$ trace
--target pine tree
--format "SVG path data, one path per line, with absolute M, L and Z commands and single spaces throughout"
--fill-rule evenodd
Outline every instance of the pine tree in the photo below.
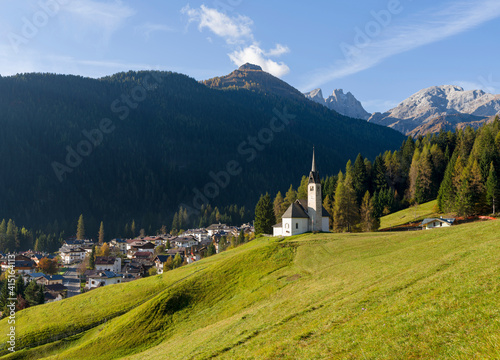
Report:
M 368 176 L 364 160 L 361 154 L 358 154 L 354 164 L 353 175 L 353 186 L 356 193 L 357 201 L 358 204 L 361 204 L 361 201 L 366 191 L 368 191 Z
M 179 253 L 177 253 L 174 258 L 172 264 L 173 269 L 177 268 L 181 266 L 182 261 L 181 257 Z
M 96 249 L 96 245 L 93 245 L 91 253 L 89 256 L 89 267 L 91 270 L 95 269 L 95 265 Z
M 453 183 L 453 175 L 456 162 L 457 158 L 457 153 L 454 153 L 451 158 L 450 162 L 449 162 L 445 172 L 443 181 L 442 181 L 439 189 L 438 196 L 437 200 L 439 209 L 441 213 L 453 211 L 454 203 L 456 190 Z
M 302 176 L 301 182 L 299 187 L 297 191 L 297 199 L 306 199 L 308 196 L 308 177 L 304 176 Z
M 19 274 L 16 280 L 15 285 L 15 291 L 17 295 L 22 295 L 24 294 L 25 286 L 24 281 L 22 275 Z
M 497 177 L 493 162 L 491 162 L 490 166 L 489 173 L 486 184 L 486 193 L 488 205 L 492 206 L 492 212 L 494 216 L 496 212 L 496 203 L 500 195 L 500 191 Z
M 415 198 L 416 202 L 421 204 L 426 202 L 432 199 L 433 195 L 433 184 L 432 180 L 433 176 L 433 168 L 431 160 L 431 156 L 428 148 L 425 147 L 417 163 L 417 175 L 415 179 L 414 200 Z
M 472 209 L 473 213 L 477 214 L 483 212 L 486 206 L 486 194 L 481 173 L 481 169 L 477 160 L 474 160 L 471 167 L 469 174 L 470 183 L 469 183 L 473 207 Z
M 36 281 L 31 281 L 27 286 L 24 293 L 24 297 L 30 306 L 33 306 L 38 305 L 40 288 L 37 284 Z
M 102 221 L 101 220 L 99 232 L 98 234 L 99 244 L 103 244 L 104 242 L 104 226 Z
M 276 222 L 274 213 L 273 208 L 270 197 L 268 193 L 261 196 L 256 206 L 255 211 L 255 230 L 256 234 L 272 234 L 272 227 Z
M 81 214 L 78 220 L 76 238 L 79 240 L 83 240 L 85 237 L 85 228 L 84 223 L 83 214 Z
M 11 219 L 8 220 L 5 239 L 4 245 L 6 253 L 7 252 L 14 252 L 16 249 L 16 241 L 18 232 L 18 228 L 16 227 L 15 222 Z
M 380 155 L 376 157 L 373 168 L 373 173 L 374 171 L 373 178 L 374 190 L 378 192 L 379 191 L 388 188 L 387 179 L 386 175 L 387 171 L 385 164 L 381 155 Z
M 278 222 L 280 220 L 282 215 L 283 214 L 282 211 L 284 199 L 280 191 L 279 190 L 273 202 L 273 210 L 276 218 Z
M 361 219 L 362 230 L 366 232 L 375 231 L 379 228 L 380 224 L 380 220 L 375 215 L 375 208 L 373 198 L 370 197 L 370 194 L 367 190 L 363 198 L 360 211 Z
M 292 185 L 290 185 L 290 187 L 288 191 L 286 192 L 284 201 L 282 205 L 282 214 L 286 211 L 291 204 L 297 200 L 297 192 L 294 190 Z
M 352 178 L 350 173 L 346 174 L 345 179 L 341 172 L 339 175 L 336 192 L 334 207 L 334 230 L 338 232 L 347 231 L 352 231 L 359 221 L 359 208 L 356 201 L 356 195 L 352 185 Z

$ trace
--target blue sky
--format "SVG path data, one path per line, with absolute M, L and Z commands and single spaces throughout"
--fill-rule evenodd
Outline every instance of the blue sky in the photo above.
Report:
M 312 1 L 308 2 L 243 0 L 175 1 L 155 0 L 0 0 L 0 74 L 4 76 L 25 72 L 47 72 L 99 77 L 126 70 L 156 69 L 180 72 L 201 80 L 229 73 L 244 62 L 256 63 L 302 91 L 308 91 L 320 87 L 325 97 L 337 88 L 352 92 L 369 112 L 387 110 L 417 91 L 430 86 L 450 84 L 463 86 L 466 90 L 479 88 L 492 93 L 500 93 L 500 72 L 497 65 L 500 54 L 500 0 L 439 1 L 421 0 Z

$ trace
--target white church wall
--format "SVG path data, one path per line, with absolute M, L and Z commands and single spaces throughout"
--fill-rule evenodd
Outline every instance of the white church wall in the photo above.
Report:
M 307 218 L 300 218 L 296 219 L 293 219 L 292 224 L 291 235 L 296 235 L 304 233 L 309 231 L 308 227 L 309 219 Z
M 329 217 L 323 217 L 322 220 L 322 232 L 329 232 Z
M 292 236 L 292 219 L 290 218 L 283 218 L 282 221 L 282 236 Z
M 282 236 L 283 232 L 283 228 L 281 227 L 273 227 L 273 236 Z

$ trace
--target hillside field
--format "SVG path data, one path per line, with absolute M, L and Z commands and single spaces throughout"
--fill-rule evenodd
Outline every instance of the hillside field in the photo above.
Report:
M 494 359 L 500 358 L 500 222 L 488 221 L 426 231 L 356 234 L 307 234 L 287 239 L 260 238 L 240 247 L 164 274 L 128 283 L 101 288 L 73 298 L 24 310 L 17 314 L 17 347 L 40 345 L 10 354 L 3 350 L 3 359 L 128 359 L 132 360 L 175 359 Z M 0 334 L 8 334 L 8 325 L 5 319 L 0 322 Z M 58 340 L 64 333 L 68 338 Z

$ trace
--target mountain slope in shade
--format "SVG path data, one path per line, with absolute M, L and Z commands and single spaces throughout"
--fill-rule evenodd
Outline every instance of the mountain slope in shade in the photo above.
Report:
M 366 111 L 358 100 L 348 91 L 345 95 L 342 89 L 335 89 L 332 94 L 328 98 L 324 99 L 321 89 L 317 89 L 304 94 L 307 98 L 323 105 L 332 110 L 349 117 L 367 120 L 371 115 Z
M 384 113 L 374 113 L 367 121 L 387 126 L 406 134 L 414 136 L 423 135 L 445 129 L 451 130 L 467 126 L 479 127 L 500 112 L 500 95 L 488 94 L 481 90 L 473 90 L 465 91 L 461 87 L 449 85 L 431 87 L 419 91 L 402 102 L 396 107 Z
M 276 77 L 262 70 L 261 66 L 246 63 L 228 75 L 209 79 L 202 81 L 203 84 L 211 88 L 222 90 L 225 89 L 237 89 L 241 88 L 268 94 L 273 94 L 284 97 L 302 100 L 305 98 L 302 93 L 290 85 Z

